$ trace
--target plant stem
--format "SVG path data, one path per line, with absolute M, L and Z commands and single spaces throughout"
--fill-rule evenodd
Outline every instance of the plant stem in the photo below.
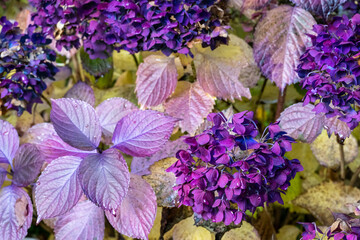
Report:
M 337 141 L 339 145 L 340 151 L 340 176 L 343 181 L 345 178 L 345 163 L 344 146 L 344 140 L 342 139 L 338 136 L 337 137 Z
M 50 101 L 42 94 L 41 93 L 41 98 L 51 107 L 52 106 Z
M 275 117 L 275 122 L 280 116 L 280 115 L 284 108 L 285 99 L 286 97 L 286 93 L 287 87 L 286 87 L 281 91 L 279 88 L 279 92 L 277 105 Z
M 358 175 L 360 174 L 360 165 L 353 174 L 350 182 L 350 186 L 354 187 L 352 186 L 354 186 L 357 179 L 358 179 Z
M 260 102 L 266 86 L 268 80 L 266 77 L 265 79 L 262 86 L 260 93 L 258 97 L 258 100 L 257 98 L 255 105 L 256 103 L 256 108 L 257 106 Z
M 85 82 L 85 76 L 83 70 L 82 63 L 80 55 L 80 51 L 79 50 L 76 54 L 76 59 L 77 69 L 78 71 L 82 82 Z
M 193 60 L 191 63 L 192 71 L 194 79 L 196 79 L 197 73 L 196 72 L 196 68 Z
M 137 68 L 139 67 L 139 63 L 135 54 L 131 54 L 133 58 Z

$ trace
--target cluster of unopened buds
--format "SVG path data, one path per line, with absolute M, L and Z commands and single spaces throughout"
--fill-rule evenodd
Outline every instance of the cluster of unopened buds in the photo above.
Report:
M 196 214 L 207 220 L 215 222 L 223 222 L 226 226 L 232 223 L 239 224 L 247 210 L 253 213 L 259 207 L 267 203 L 277 202 L 282 203 L 281 193 L 285 193 L 290 184 L 290 180 L 294 178 L 297 172 L 302 171 L 302 167 L 297 159 L 289 160 L 284 156 L 286 152 L 291 151 L 291 145 L 295 140 L 282 131 L 277 123 L 270 125 L 260 138 L 259 131 L 253 119 L 253 112 L 244 111 L 236 114 L 229 120 L 221 113 L 210 113 L 207 118 L 212 123 L 212 127 L 193 137 L 189 137 L 184 140 L 190 147 L 186 150 L 181 150 L 176 153 L 177 161 L 166 171 L 173 172 L 176 176 L 176 185 L 174 189 L 178 191 L 180 205 L 191 206 Z

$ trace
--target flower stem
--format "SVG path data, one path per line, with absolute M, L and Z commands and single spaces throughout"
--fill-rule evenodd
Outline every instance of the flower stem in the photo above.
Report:
M 344 146 L 344 140 L 342 139 L 338 136 L 337 137 L 337 141 L 339 145 L 340 151 L 340 176 L 343 181 L 345 178 L 345 163 Z
M 357 179 L 358 179 L 358 175 L 360 174 L 360 165 L 353 174 L 351 180 L 350 179 L 350 183 L 349 185 L 353 187 L 354 186 Z
M 42 94 L 41 93 L 41 98 L 51 107 L 52 107 L 51 102 Z
M 268 79 L 266 77 L 265 79 L 262 86 L 260 93 L 257 99 L 255 105 L 256 103 L 256 108 L 258 104 L 259 105 L 260 102 L 266 86 L 267 82 Z
M 287 87 L 286 87 L 281 91 L 279 88 L 279 92 L 277 105 L 275 117 L 275 122 L 280 116 L 280 115 L 284 108 L 285 99 L 286 97 L 286 93 Z
M 139 63 L 135 54 L 131 54 L 134 60 L 135 64 L 137 68 L 139 67 Z

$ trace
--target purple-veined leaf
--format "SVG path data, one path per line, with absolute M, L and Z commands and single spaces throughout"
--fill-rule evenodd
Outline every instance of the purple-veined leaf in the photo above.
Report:
M 27 231 L 31 224 L 32 220 L 33 207 L 30 198 L 26 192 L 22 189 L 14 185 L 10 185 L 1 189 L 0 194 L 0 239 L 19 240 L 23 239 L 27 235 Z
M 0 163 L 8 163 L 12 164 L 12 161 L 19 147 L 19 139 L 18 134 L 14 127 L 8 122 L 6 121 L 0 120 Z
M 82 160 L 81 158 L 72 156 L 65 156 L 56 159 L 49 164 L 41 174 L 37 182 L 35 193 L 35 201 L 38 215 L 37 224 L 43 219 L 52 218 L 64 214 L 74 207 L 81 197 L 82 195 L 82 191 L 78 175 L 79 167 Z
M 152 155 L 148 157 L 134 157 L 131 163 L 131 173 L 136 174 L 141 176 L 144 175 L 150 174 L 149 167 L 159 160 L 172 157 L 175 157 L 177 151 L 181 149 L 187 149 L 188 145 L 184 142 L 184 138 L 180 138 L 174 141 L 168 141 L 159 151 Z
M 348 0 L 290 0 L 297 6 L 305 9 L 309 11 L 327 18 L 331 12 L 335 11 L 339 6 L 347 1 Z
M 190 135 L 194 134 L 196 130 L 201 124 L 214 107 L 215 101 L 213 97 L 204 91 L 202 87 L 196 82 L 192 83 L 183 81 L 179 82 L 175 92 L 168 101 L 164 105 L 167 113 L 171 116 L 180 119 L 179 124 L 180 127 L 183 132 L 187 131 Z
M 7 175 L 7 170 L 5 169 L 7 168 L 8 164 L 3 164 L 6 166 L 6 168 L 4 166 L 4 168 L 1 166 L 2 164 L 0 164 L 0 187 L 2 186 L 5 180 Z
M 140 176 L 131 174 L 129 190 L 127 195 L 120 206 L 116 211 L 115 216 L 111 213 L 107 211 L 105 213 L 107 218 L 112 226 L 119 232 L 130 237 L 135 238 L 148 239 L 148 235 L 153 225 L 155 219 L 157 206 L 155 193 L 149 184 L 144 180 Z
M 83 82 L 79 81 L 70 89 L 68 91 L 65 95 L 64 97 L 67 98 L 71 98 L 81 100 L 85 102 L 86 102 L 92 106 L 96 105 L 95 104 L 95 97 L 93 89 L 87 84 Z
M 303 106 L 303 103 L 297 103 L 285 109 L 281 114 L 280 119 L 279 117 L 280 123 L 280 127 L 292 137 L 299 140 L 309 143 L 313 142 L 317 136 L 321 134 L 325 121 L 325 116 L 322 114 L 317 114 L 313 111 L 314 107 L 312 104 L 308 104 L 305 106 Z
M 29 129 L 20 141 L 29 143 L 36 144 L 41 153 L 43 154 L 45 161 L 49 163 L 55 159 L 64 156 L 76 156 L 82 158 L 86 156 L 91 153 L 96 153 L 96 150 L 90 151 L 86 151 L 75 148 L 64 142 L 57 134 L 52 124 L 48 123 L 42 123 L 36 125 Z
M 124 159 L 119 151 L 115 149 L 109 149 L 99 154 L 92 154 L 87 156 L 80 165 L 79 170 L 79 176 L 82 188 L 86 196 L 93 202 L 105 210 L 108 210 L 113 212 L 118 208 L 128 191 L 130 178 L 130 174 L 128 168 Z
M 249 9 L 256 10 L 258 10 L 264 7 L 270 0 L 230 0 L 229 3 L 232 6 L 236 8 L 241 11 L 245 11 Z
M 76 148 L 83 150 L 91 150 L 95 149 L 98 145 L 101 139 L 101 129 L 99 120 L 94 108 L 86 102 L 80 100 L 63 98 L 62 99 L 52 100 L 52 108 L 50 116 L 52 123 L 53 121 L 54 128 L 63 141 Z
M 334 117 L 325 119 L 324 128 L 327 130 L 329 137 L 334 133 L 343 139 L 348 138 L 351 134 L 351 130 L 348 126 L 344 121 L 339 120 L 337 116 Z
M 12 180 L 13 184 L 18 185 L 16 186 L 24 187 L 32 183 L 36 178 L 40 172 L 42 166 L 44 162 L 44 157 L 36 146 L 36 145 L 27 143 L 20 146 L 15 156 L 13 163 L 13 167 L 12 169 L 14 173 Z
M 138 99 L 140 104 L 146 106 L 156 106 L 160 104 L 167 99 L 176 88 L 177 80 L 177 69 L 175 63 L 175 59 L 172 57 L 168 57 L 160 55 L 150 55 L 144 59 L 144 63 L 141 63 L 139 67 L 137 72 L 136 89 Z
M 244 87 L 239 78 L 242 78 L 242 73 L 249 70 L 245 70 L 244 66 L 248 67 L 247 62 L 248 60 L 243 58 L 244 52 L 249 48 L 243 49 L 238 46 L 229 45 L 229 46 L 224 45 L 212 50 L 206 47 L 205 49 L 198 47 L 195 56 L 194 61 L 197 71 L 197 79 L 200 85 L 204 90 L 206 92 L 212 95 L 220 98 L 233 100 L 236 99 L 241 99 L 241 97 L 251 98 L 250 90 Z M 252 81 L 256 81 L 259 79 L 255 79 Z
M 255 59 L 264 75 L 272 81 L 282 90 L 284 89 L 286 85 L 292 84 L 298 81 L 298 76 L 295 71 L 299 62 L 299 58 L 306 48 L 311 45 L 311 38 L 305 34 L 312 33 L 313 26 L 316 22 L 310 13 L 301 8 L 282 5 L 267 12 L 265 16 L 258 24 L 255 31 L 254 50 Z
M 163 145 L 167 142 L 173 130 L 174 125 L 177 120 L 160 112 L 149 110 L 137 111 L 130 113 L 121 119 L 117 124 L 114 133 L 112 141 L 114 143 L 114 147 L 127 154 L 140 157 L 149 156 L 161 149 Z
M 76 203 L 78 204 L 70 210 L 70 211 L 63 215 L 59 217 L 55 224 L 54 230 L 55 232 L 55 236 L 57 240 L 91 240 L 95 239 L 100 240 L 104 238 L 104 234 L 105 224 L 104 214 L 103 210 L 95 205 L 91 201 L 87 200 Z
M 96 107 L 96 112 L 98 115 L 103 134 L 106 139 L 110 139 L 110 143 L 117 123 L 122 118 L 128 114 L 138 109 L 134 104 L 127 100 L 123 98 L 115 97 L 116 98 L 111 98 L 104 101 Z

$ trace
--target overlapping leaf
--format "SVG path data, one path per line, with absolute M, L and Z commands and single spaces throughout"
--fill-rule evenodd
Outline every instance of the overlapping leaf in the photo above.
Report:
M 0 163 L 9 163 L 11 164 L 14 157 L 18 148 L 19 148 L 19 139 L 18 134 L 14 127 L 8 122 L 1 120 L 0 121 Z
M 168 141 L 159 151 L 152 155 L 148 157 L 134 157 L 131 163 L 131 173 L 139 175 L 145 175 L 150 174 L 149 167 L 158 161 L 167 158 L 175 157 L 176 152 L 180 150 L 181 149 L 187 149 L 188 145 L 184 142 L 184 138 L 180 138 L 174 141 Z
M 336 10 L 339 6 L 347 1 L 348 0 L 290 0 L 297 6 L 305 9 L 314 13 L 322 16 L 326 18 L 328 17 L 330 13 Z
M 115 97 L 116 98 L 111 98 L 104 101 L 99 105 L 96 108 L 96 112 L 98 115 L 103 134 L 107 139 L 110 138 L 110 142 L 112 137 L 112 136 L 118 121 L 128 114 L 138 109 L 134 104 L 127 100 L 123 98 L 119 98 Z
M 211 111 L 215 102 L 211 95 L 207 94 L 203 89 L 198 83 L 191 83 L 183 81 L 179 82 L 175 92 L 171 97 L 165 104 L 166 111 L 169 115 L 174 117 L 180 119 L 179 124 L 180 127 L 183 132 L 187 131 L 190 134 L 194 134 L 197 128 L 199 127 L 206 117 Z
M 258 24 L 255 31 L 254 50 L 255 59 L 264 75 L 276 84 L 280 89 L 284 89 L 286 85 L 292 84 L 299 80 L 295 71 L 299 62 L 299 58 L 306 48 L 311 45 L 310 37 L 305 35 L 312 32 L 313 25 L 317 23 L 316 22 L 310 13 L 301 8 L 282 5 L 267 12 L 265 16 Z
M 325 119 L 324 127 L 327 131 L 329 136 L 333 135 L 331 134 L 333 133 L 337 135 L 341 138 L 344 139 L 349 137 L 351 133 L 351 131 L 349 127 L 345 122 L 338 119 L 338 115 L 334 117 Z
M 292 137 L 299 140 L 310 143 L 314 141 L 321 132 L 323 128 L 325 120 L 325 116 L 321 114 L 316 114 L 313 110 L 314 106 L 310 104 L 303 106 L 303 103 L 297 103 L 285 109 L 281 114 L 279 119 L 281 128 L 286 132 Z
M 156 106 L 160 104 L 168 98 L 175 89 L 177 82 L 177 69 L 175 63 L 175 59 L 172 57 L 167 57 L 163 55 L 151 55 L 145 58 L 144 63 L 141 63 L 139 67 L 137 72 L 136 89 L 138 99 L 140 104 L 146 106 Z
M 40 222 L 42 219 L 51 218 L 64 214 L 74 207 L 81 197 L 82 195 L 82 191 L 78 175 L 78 169 L 82 159 L 77 157 L 69 156 L 65 156 L 54 160 L 49 164 L 39 177 L 35 191 L 35 200 L 38 216 L 37 222 Z
M 198 46 L 195 56 L 194 61 L 197 73 L 197 79 L 202 88 L 208 93 L 212 95 L 220 98 L 233 100 L 236 99 L 241 99 L 241 97 L 251 98 L 250 90 L 243 85 L 239 78 L 248 77 L 249 65 L 250 59 L 244 58 L 244 52 L 251 50 L 248 46 L 245 49 L 238 46 L 231 45 L 227 46 L 224 45 L 212 50 L 208 48 L 203 49 Z M 256 81 L 259 79 L 253 79 L 250 81 Z M 241 74 L 245 73 L 244 76 Z
M 91 201 L 88 200 L 77 203 L 69 212 L 62 216 L 56 221 L 54 231 L 55 229 L 55 236 L 57 240 L 79 240 L 96 239 L 100 240 L 104 238 L 104 234 L 105 224 L 104 214 L 103 210 L 95 205 Z
M 137 111 L 129 113 L 118 122 L 115 129 L 112 141 L 114 143 L 114 147 L 129 155 L 142 157 L 151 155 L 161 149 L 163 145 L 167 142 L 173 130 L 176 121 L 177 120 L 160 112 L 149 110 Z
M 1 189 L 0 194 L 0 239 L 19 240 L 24 239 L 27 234 L 27 231 L 30 226 L 32 221 L 33 207 L 30 199 L 27 193 L 22 189 L 13 185 L 11 185 Z
M 39 173 L 44 161 L 44 157 L 35 145 L 31 144 L 25 144 L 21 145 L 14 158 L 12 171 L 14 172 L 12 182 L 18 186 L 24 187 L 30 184 L 35 180 Z
M 80 100 L 61 98 L 63 99 L 52 100 L 52 110 L 50 116 L 54 126 L 54 128 L 63 141 L 76 148 L 83 150 L 91 150 L 95 149 L 98 145 L 101 139 L 101 132 L 100 123 L 97 115 L 95 111 L 92 106 L 85 102 Z
M 131 174 L 129 190 L 126 197 L 123 201 L 120 207 L 116 210 L 115 216 L 109 212 L 106 211 L 106 215 L 109 221 L 114 228 L 119 232 L 133 238 L 137 238 L 146 239 L 153 225 L 155 219 L 157 206 L 156 201 L 156 197 L 154 192 L 150 185 L 144 180 L 140 176 Z
M 248 239 L 255 240 L 259 240 L 261 239 L 258 232 L 257 231 L 251 224 L 245 221 L 243 221 L 240 228 L 231 229 L 231 230 L 225 233 L 221 240 L 250 240 Z
M 83 82 L 79 81 L 66 93 L 64 97 L 67 98 L 71 98 L 81 100 L 88 103 L 92 106 L 96 105 L 95 104 L 95 97 L 93 89 L 87 84 Z
M 265 6 L 270 0 L 231 0 L 229 1 L 230 5 L 235 7 L 241 11 L 245 11 L 249 9 L 256 10 L 258 10 Z
M 92 201 L 105 210 L 108 210 L 113 213 L 119 206 L 128 192 L 130 178 L 128 168 L 125 161 L 119 151 L 115 149 L 109 149 L 99 154 L 92 154 L 87 156 L 81 163 L 79 169 L 79 176 L 82 188 L 86 196 Z

